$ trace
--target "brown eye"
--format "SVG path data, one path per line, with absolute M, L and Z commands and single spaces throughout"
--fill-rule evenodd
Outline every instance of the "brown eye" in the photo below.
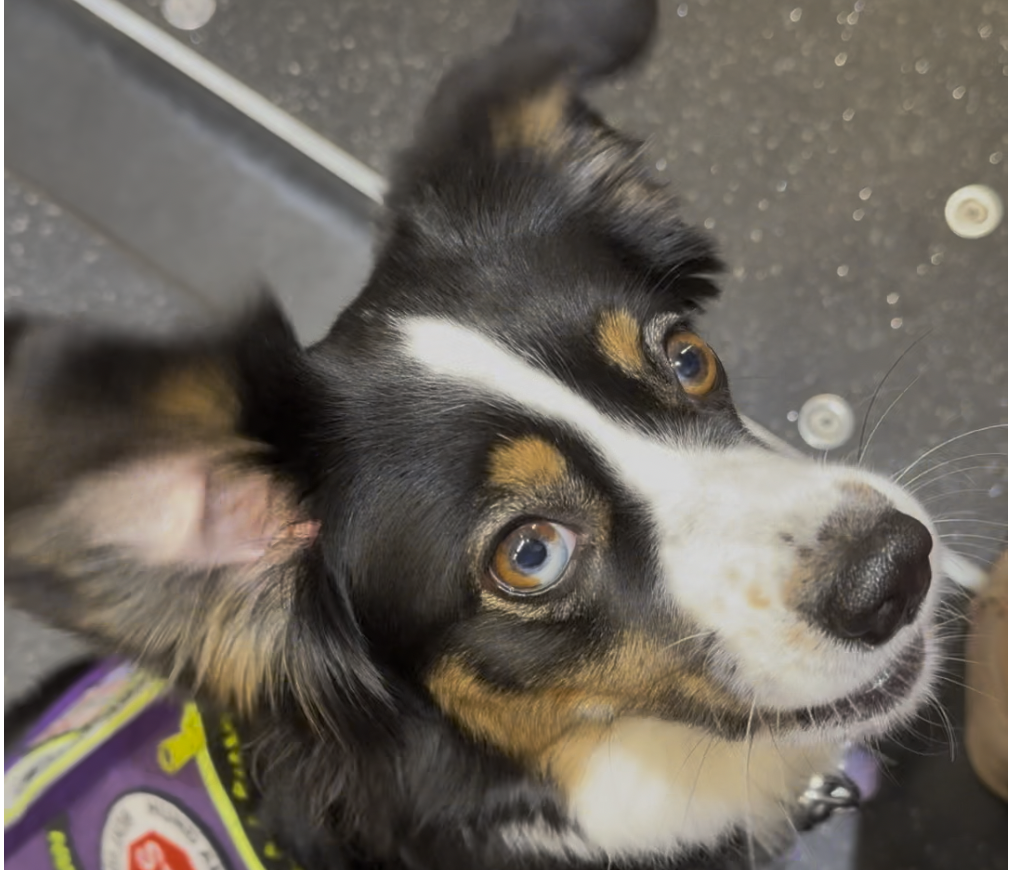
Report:
M 678 332 L 669 337 L 666 344 L 666 354 L 682 387 L 690 396 L 699 397 L 706 395 L 715 386 L 718 374 L 718 367 L 714 353 L 698 336 L 689 332 Z
M 544 520 L 528 523 L 513 530 L 497 546 L 491 563 L 491 572 L 498 584 L 510 591 L 521 594 L 530 594 L 540 592 L 552 587 L 562 579 L 574 553 L 577 540 L 575 532 L 560 524 Z

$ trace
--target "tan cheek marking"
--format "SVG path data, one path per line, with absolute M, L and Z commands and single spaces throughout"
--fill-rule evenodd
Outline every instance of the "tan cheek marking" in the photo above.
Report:
M 641 345 L 640 329 L 636 320 L 626 310 L 604 312 L 598 323 L 597 336 L 600 348 L 605 358 L 626 373 L 635 376 L 643 376 L 647 370 L 647 364 Z
M 519 102 L 494 111 L 491 118 L 492 137 L 496 148 L 501 151 L 520 149 L 530 149 L 551 157 L 557 156 L 568 143 L 569 139 L 566 118 L 566 109 L 569 97 L 568 89 L 562 83 L 555 83 L 547 88 Z
M 518 691 L 506 691 L 482 681 L 460 657 L 449 657 L 434 669 L 427 681 L 429 690 L 441 709 L 472 735 L 485 740 L 510 755 L 544 772 L 556 762 L 558 744 L 599 732 L 621 716 L 669 715 L 673 697 L 686 713 L 688 708 L 724 711 L 739 715 L 742 711 L 741 703 L 701 674 L 687 671 L 655 641 L 630 635 L 609 650 L 575 670 L 558 674 L 549 684 Z
M 553 445 L 538 437 L 527 436 L 496 448 L 491 455 L 489 477 L 492 484 L 505 488 L 522 491 L 532 487 L 556 485 L 566 477 L 567 467 L 564 457 Z
M 580 691 L 555 687 L 523 692 L 504 692 L 482 682 L 460 660 L 451 660 L 437 669 L 428 682 L 429 690 L 444 711 L 474 736 L 485 740 L 513 757 L 529 760 L 534 759 L 575 723 L 578 705 L 585 698 Z

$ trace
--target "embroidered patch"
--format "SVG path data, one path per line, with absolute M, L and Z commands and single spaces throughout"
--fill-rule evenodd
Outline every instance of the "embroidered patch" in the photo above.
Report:
M 162 796 L 137 790 L 120 797 L 109 809 L 101 834 L 101 870 L 227 870 L 228 865 L 203 829 L 184 809 Z

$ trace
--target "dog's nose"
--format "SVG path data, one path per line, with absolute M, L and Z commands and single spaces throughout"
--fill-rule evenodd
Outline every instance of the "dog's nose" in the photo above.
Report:
M 914 619 L 929 588 L 931 577 L 929 558 L 933 540 L 926 527 L 916 519 L 892 509 L 885 510 L 869 529 L 846 543 L 829 592 L 822 600 L 821 621 L 825 628 L 839 638 L 858 641 L 873 646 L 883 644 Z

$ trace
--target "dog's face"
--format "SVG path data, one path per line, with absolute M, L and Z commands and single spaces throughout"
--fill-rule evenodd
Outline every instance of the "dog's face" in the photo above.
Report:
M 162 344 L 97 337 L 53 325 L 19 324 L 9 333 L 7 377 L 7 557 L 31 568 L 31 580 L 14 585 L 14 601 L 131 655 L 254 720 L 306 725 L 315 755 L 333 752 L 338 767 L 373 720 L 393 729 L 442 728 L 467 752 L 503 759 L 511 777 L 536 782 L 560 810 L 552 817 L 506 816 L 497 834 L 510 846 L 560 853 L 672 853 L 781 813 L 809 775 L 833 764 L 843 741 L 881 732 L 910 715 L 927 692 L 936 654 L 931 626 L 943 554 L 926 513 L 909 495 L 879 476 L 786 454 L 762 443 L 737 416 L 718 356 L 694 330 L 719 264 L 709 243 L 680 222 L 668 193 L 648 177 L 634 147 L 589 113 L 578 95 L 581 81 L 619 66 L 637 52 L 652 26 L 652 5 L 588 3 L 573 34 L 564 2 L 528 11 L 502 48 L 448 77 L 395 183 L 382 250 L 370 284 L 322 342 L 304 352 L 269 304 L 214 335 Z M 471 787 L 482 801 L 491 776 L 482 768 Z M 400 733 L 382 766 L 406 750 Z
M 517 234 L 494 251 L 478 250 L 462 264 L 430 264 L 433 304 L 403 300 L 390 315 L 388 282 L 374 307 L 368 293 L 315 353 L 348 375 L 371 419 L 360 422 L 356 452 L 383 460 L 352 485 L 357 525 L 352 533 L 362 566 L 354 591 L 366 625 L 388 633 L 383 646 L 417 643 L 425 680 L 439 704 L 468 728 L 519 756 L 543 758 L 579 723 L 607 723 L 624 716 L 658 717 L 740 736 L 750 724 L 786 735 L 848 736 L 879 729 L 911 706 L 923 673 L 933 540 L 924 511 L 904 492 L 871 474 L 776 452 L 751 435 L 735 412 L 717 355 L 692 330 L 689 303 L 672 287 L 653 289 L 611 256 L 594 233 L 572 225 L 561 238 Z M 352 362 L 367 347 L 367 365 Z

